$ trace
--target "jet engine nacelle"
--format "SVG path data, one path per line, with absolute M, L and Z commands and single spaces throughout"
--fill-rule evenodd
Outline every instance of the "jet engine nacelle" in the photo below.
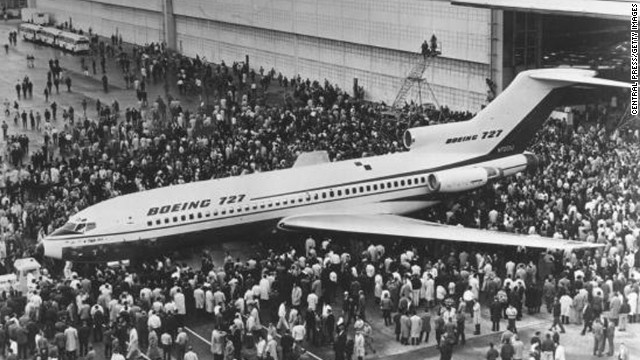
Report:
M 403 144 L 407 150 L 408 149 L 419 147 L 421 143 L 424 143 L 426 139 L 430 139 L 433 137 L 433 133 L 434 127 L 424 126 L 422 127 L 412 128 L 405 131 L 403 135 Z
M 455 139 L 460 141 L 451 142 L 451 144 L 465 143 L 466 144 L 473 144 L 472 139 L 475 133 L 468 122 L 457 122 L 453 123 L 450 123 L 426 126 L 411 128 L 406 130 L 403 135 L 403 145 L 408 149 L 415 149 L 432 145 L 436 143 L 448 144 L 447 139 L 451 141 L 452 134 L 456 134 Z
M 447 170 L 430 174 L 427 176 L 427 185 L 430 191 L 444 193 L 457 193 L 476 189 L 485 185 L 492 179 L 502 176 L 502 172 L 498 169 L 494 168 L 476 167 L 478 168 L 457 169 Z

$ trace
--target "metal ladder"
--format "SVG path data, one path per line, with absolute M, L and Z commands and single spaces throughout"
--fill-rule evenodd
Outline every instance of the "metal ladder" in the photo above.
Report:
M 402 108 L 405 104 L 405 100 L 407 95 L 415 83 L 419 83 L 423 81 L 422 77 L 425 71 L 428 66 L 429 60 L 433 58 L 429 56 L 425 58 L 422 56 L 420 56 L 420 61 L 413 67 L 408 75 L 404 80 L 403 84 L 396 97 L 391 108 L 398 109 Z

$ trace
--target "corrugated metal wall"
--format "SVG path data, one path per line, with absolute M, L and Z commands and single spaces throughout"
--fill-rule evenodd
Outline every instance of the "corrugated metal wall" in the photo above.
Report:
M 55 21 L 62 22 L 72 19 L 74 27 L 86 30 L 90 27 L 96 33 L 108 36 L 117 33 L 121 34 L 124 41 L 142 44 L 146 43 L 162 41 L 163 20 L 159 0 L 137 0 L 133 1 L 117 0 L 102 1 L 98 0 L 87 1 L 81 0 L 37 0 L 36 4 L 38 8 L 53 14 Z
M 404 78 L 418 58 L 417 53 L 423 40 L 435 33 L 442 46 L 443 56 L 434 60 L 425 76 L 431 84 L 439 102 L 453 108 L 476 111 L 484 101 L 486 92 L 485 78 L 489 77 L 490 27 L 490 14 L 488 10 L 451 6 L 448 0 L 388 0 L 384 1 L 358 0 L 173 0 L 178 47 L 186 54 L 206 56 L 208 60 L 231 62 L 243 59 L 248 54 L 254 67 L 274 68 L 289 77 L 299 74 L 312 79 L 328 79 L 345 89 L 351 90 L 354 76 L 358 78 L 370 99 L 392 102 Z M 75 24 L 108 35 L 118 30 L 125 40 L 140 43 L 159 41 L 162 37 L 162 0 L 37 0 L 37 6 L 59 15 L 72 16 Z M 427 89 L 423 89 L 423 101 L 430 101 Z M 417 90 L 409 94 L 417 99 Z

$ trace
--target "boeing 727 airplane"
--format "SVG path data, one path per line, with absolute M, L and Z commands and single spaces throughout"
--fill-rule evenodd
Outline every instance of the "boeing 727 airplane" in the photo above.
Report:
M 442 225 L 403 216 L 431 206 L 455 194 L 479 188 L 490 182 L 538 166 L 536 155 L 524 152 L 528 142 L 571 87 L 631 87 L 626 83 L 596 78 L 593 71 L 569 69 L 546 69 L 521 72 L 507 89 L 469 121 L 408 129 L 404 137 L 408 152 L 334 162 L 316 153 L 302 154 L 291 169 L 197 182 L 155 189 L 116 197 L 89 207 L 72 216 L 67 223 L 47 236 L 43 241 L 45 256 L 73 261 L 90 262 L 129 259 L 147 254 L 152 250 L 171 250 L 205 242 L 223 241 L 231 234 L 255 232 L 256 228 L 265 226 L 294 231 L 355 233 L 464 242 L 545 248 L 572 249 L 599 246 L 590 243 Z

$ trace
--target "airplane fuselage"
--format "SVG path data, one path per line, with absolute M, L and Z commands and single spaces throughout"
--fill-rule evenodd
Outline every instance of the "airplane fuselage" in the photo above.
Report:
M 429 174 L 448 169 L 482 167 L 499 169 L 506 175 L 524 170 L 528 161 L 526 155 L 515 155 L 494 159 L 456 154 L 434 157 L 419 153 L 407 152 L 380 156 L 300 167 L 283 170 L 178 185 L 125 195 L 99 203 L 72 216 L 70 223 L 92 223 L 94 228 L 85 232 L 77 231 L 54 233 L 44 240 L 45 255 L 66 260 L 91 262 L 127 259 L 190 246 L 203 242 L 222 241 L 231 237 L 257 233 L 257 229 L 272 228 L 280 219 L 303 213 L 319 213 L 326 212 L 407 214 L 437 204 L 443 195 L 429 190 L 427 183 Z

